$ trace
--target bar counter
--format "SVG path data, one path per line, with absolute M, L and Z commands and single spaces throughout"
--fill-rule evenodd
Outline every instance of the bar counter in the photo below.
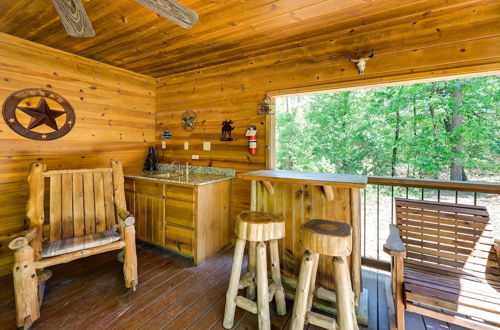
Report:
M 345 222 L 350 224 L 353 230 L 352 243 L 353 241 L 352 254 L 348 259 L 353 289 L 357 302 L 359 302 L 361 291 L 361 234 L 360 211 L 360 190 L 367 186 L 367 176 L 301 172 L 280 170 L 260 170 L 237 175 L 239 179 L 252 181 L 251 198 L 251 210 L 271 212 L 285 219 L 286 235 L 280 247 L 281 257 L 285 276 L 297 278 L 302 256 L 302 249 L 299 238 L 301 225 L 313 219 L 322 219 Z M 321 286 L 330 289 L 334 289 L 332 259 L 321 255 L 319 263 L 317 283 Z

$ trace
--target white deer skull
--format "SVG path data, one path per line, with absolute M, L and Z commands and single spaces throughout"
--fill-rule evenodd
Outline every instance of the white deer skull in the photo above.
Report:
M 363 75 L 365 71 L 367 61 L 373 57 L 374 55 L 374 50 L 373 48 L 370 56 L 369 54 L 369 56 L 356 59 L 354 59 L 350 56 L 349 55 L 349 60 L 352 62 L 356 63 L 357 68 L 360 75 Z

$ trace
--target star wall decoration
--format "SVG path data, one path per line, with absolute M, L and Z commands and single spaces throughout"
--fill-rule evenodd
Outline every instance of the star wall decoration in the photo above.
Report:
M 31 120 L 28 127 L 31 130 L 39 126 L 44 124 L 57 131 L 59 130 L 55 119 L 60 116 L 65 114 L 65 111 L 59 111 L 51 110 L 45 99 L 46 98 L 41 97 L 39 101 L 35 108 L 29 107 L 16 107 L 31 117 Z
M 3 105 L 2 113 L 5 121 L 11 129 L 20 135 L 30 139 L 44 141 L 57 139 L 67 134 L 73 128 L 76 119 L 74 111 L 70 104 L 66 100 L 56 93 L 42 89 L 24 89 L 16 92 L 10 95 L 6 100 Z M 24 115 L 19 120 L 18 111 Z M 31 106 L 31 103 L 35 103 L 36 99 L 36 106 Z M 30 118 L 28 124 L 26 118 Z

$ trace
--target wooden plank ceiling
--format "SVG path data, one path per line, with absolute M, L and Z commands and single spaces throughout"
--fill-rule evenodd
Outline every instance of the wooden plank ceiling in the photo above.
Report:
M 348 35 L 367 28 L 380 28 L 392 20 L 415 19 L 416 15 L 427 15 L 432 12 L 478 4 L 479 0 L 265 0 L 179 0 L 182 4 L 196 11 L 200 17 L 198 23 L 191 29 L 184 29 L 131 0 L 84 0 L 83 3 L 96 32 L 96 38 L 75 38 L 67 35 L 50 0 L 0 0 L 0 31 L 55 48 L 154 77 L 159 77 L 280 51 L 311 43 L 315 43 Z M 353 46 L 353 52 L 369 50 L 370 40 L 360 46 Z

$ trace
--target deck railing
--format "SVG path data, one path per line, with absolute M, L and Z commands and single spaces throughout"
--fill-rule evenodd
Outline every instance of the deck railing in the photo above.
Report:
M 395 222 L 394 198 L 398 197 L 466 204 L 486 206 L 493 221 L 496 236 L 500 237 L 500 184 L 492 183 L 467 182 L 402 178 L 375 176 L 369 176 L 368 185 L 362 192 L 361 218 L 362 222 L 362 255 L 364 264 L 383 269 L 388 269 L 390 258 L 381 250 L 389 232 L 389 224 Z

